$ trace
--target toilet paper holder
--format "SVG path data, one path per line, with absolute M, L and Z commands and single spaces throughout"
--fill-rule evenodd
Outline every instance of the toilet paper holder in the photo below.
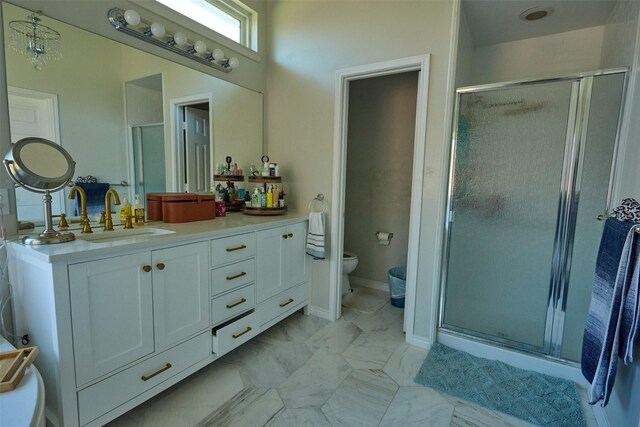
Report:
M 376 232 L 376 236 L 380 242 L 380 240 L 390 241 L 393 237 L 394 236 L 393 233 L 390 233 L 379 231 Z

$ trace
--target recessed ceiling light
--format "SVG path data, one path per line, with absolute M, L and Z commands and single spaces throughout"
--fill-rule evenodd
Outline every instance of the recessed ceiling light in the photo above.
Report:
M 523 11 L 519 16 L 521 20 L 528 21 L 533 21 L 541 19 L 546 17 L 552 14 L 554 10 L 553 8 L 534 8 Z

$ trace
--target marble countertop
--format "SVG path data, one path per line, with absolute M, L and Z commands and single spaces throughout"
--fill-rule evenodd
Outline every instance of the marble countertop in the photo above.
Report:
M 164 246 L 178 245 L 195 241 L 222 237 L 227 235 L 253 231 L 296 223 L 307 218 L 306 214 L 291 212 L 284 215 L 274 216 L 253 216 L 240 213 L 230 213 L 223 217 L 218 217 L 212 220 L 180 223 L 149 222 L 142 226 L 134 227 L 130 236 L 107 241 L 97 240 L 93 241 L 83 240 L 83 236 L 76 224 L 68 230 L 75 234 L 76 240 L 65 243 L 45 245 L 24 245 L 21 240 L 23 236 L 18 237 L 9 243 L 10 250 L 23 255 L 27 255 L 48 262 L 66 261 L 71 262 L 97 257 L 115 255 Z M 88 238 L 95 238 L 99 235 L 110 233 L 104 231 L 97 225 L 92 224 L 94 232 Z M 114 226 L 116 235 L 124 235 L 130 230 L 124 230 L 119 226 Z M 155 230 L 168 233 L 164 234 L 139 234 L 144 231 L 151 232 Z M 37 229 L 27 234 L 36 235 L 42 230 Z

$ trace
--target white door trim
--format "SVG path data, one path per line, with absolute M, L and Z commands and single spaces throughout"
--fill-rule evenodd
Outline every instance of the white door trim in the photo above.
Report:
M 208 103 L 209 107 L 209 124 L 210 146 L 210 170 L 213 170 L 213 146 L 214 142 L 213 125 L 213 93 L 203 93 L 180 98 L 170 99 L 169 104 L 170 112 L 171 116 L 170 121 L 170 131 L 171 139 L 168 145 L 170 150 L 165 160 L 167 173 L 167 191 L 184 191 L 184 184 L 180 180 L 183 170 L 183 158 L 184 154 L 180 142 L 181 138 L 180 133 L 183 129 L 178 124 L 178 111 L 182 107 L 194 104 L 204 103 Z
M 341 316 L 341 293 L 340 288 L 342 273 L 342 264 L 344 229 L 347 136 L 348 117 L 349 83 L 356 80 L 413 71 L 419 71 L 413 160 L 410 217 L 405 310 L 405 329 L 407 342 L 413 342 L 414 319 L 415 309 L 420 224 L 426 132 L 428 90 L 430 54 L 411 57 L 340 70 L 336 72 L 336 90 L 335 94 L 333 168 L 331 238 L 330 293 L 329 316 L 333 321 Z

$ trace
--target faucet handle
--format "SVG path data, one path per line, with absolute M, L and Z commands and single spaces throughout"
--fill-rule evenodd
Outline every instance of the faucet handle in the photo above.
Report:
M 126 229 L 132 229 L 133 227 L 132 220 L 133 216 L 131 214 L 127 214 L 126 217 L 125 223 L 123 228 Z
M 82 225 L 82 228 L 81 233 L 84 234 L 88 234 L 93 233 L 92 229 L 88 220 Z
M 58 224 L 58 228 L 61 230 L 65 230 L 69 228 L 69 224 L 66 218 L 66 214 L 64 213 L 62 213 L 58 215 L 52 215 L 52 217 L 59 217 L 60 219 L 59 223 Z
M 106 211 L 101 211 L 100 219 L 99 220 L 99 224 L 105 224 L 106 218 Z

